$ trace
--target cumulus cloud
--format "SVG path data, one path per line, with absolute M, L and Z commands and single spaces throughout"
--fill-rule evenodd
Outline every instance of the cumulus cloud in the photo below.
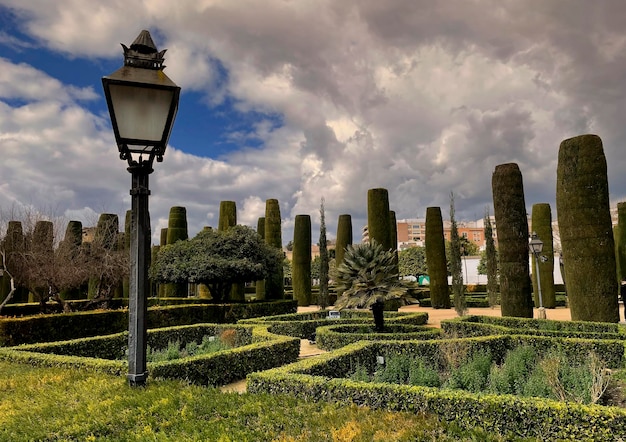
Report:
M 448 1 L 269 1 L 194 0 L 129 2 L 85 0 L 34 1 L 0 0 L 20 18 L 23 29 L 37 44 L 74 57 L 118 57 L 118 41 L 131 42 L 139 29 L 149 28 L 167 49 L 168 74 L 185 90 L 203 95 L 207 114 L 228 100 L 242 114 L 253 112 L 268 116 L 246 130 L 226 134 L 239 148 L 219 158 L 200 158 L 185 152 L 186 146 L 172 146 L 151 180 L 154 233 L 166 225 L 169 206 L 186 205 L 192 231 L 216 222 L 220 199 L 237 201 L 240 222 L 255 226 L 267 198 L 279 198 L 285 223 L 284 242 L 289 241 L 291 221 L 296 214 L 310 214 L 317 223 L 321 196 L 326 197 L 327 223 L 332 233 L 338 214 L 352 213 L 356 232 L 365 222 L 367 188 L 386 187 L 398 218 L 423 217 L 427 206 L 448 207 L 450 191 L 454 191 L 458 218 L 478 218 L 491 203 L 491 175 L 497 163 L 518 162 L 524 176 L 527 203 L 554 202 L 557 153 L 560 140 L 590 131 L 599 134 L 606 144 L 612 203 L 626 198 L 626 161 L 624 157 L 626 94 L 623 84 L 626 67 L 625 7 L 620 0 L 607 0 L 590 7 L 586 0 Z M 112 140 L 102 116 L 89 112 L 84 104 L 97 98 L 92 89 L 69 86 L 30 66 L 0 58 L 0 142 L 6 157 L 1 167 L 0 203 L 28 198 L 37 201 L 50 189 L 71 214 L 96 209 L 96 198 L 114 210 L 128 204 L 128 176 L 110 150 Z M 16 40 L 0 34 L 0 43 L 16 45 Z M 280 124 L 268 124 L 269 116 L 279 116 Z M 258 145 L 252 149 L 245 141 L 253 138 Z

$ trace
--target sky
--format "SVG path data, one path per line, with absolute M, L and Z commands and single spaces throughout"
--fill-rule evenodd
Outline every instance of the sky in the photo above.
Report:
M 122 42 L 129 46 L 143 28 L 149 30 L 159 50 L 166 49 L 165 73 L 182 88 L 179 110 L 164 159 L 150 177 L 150 211 L 154 245 L 173 205 L 186 207 L 190 237 L 207 225 L 217 226 L 220 200 L 236 201 L 239 223 L 255 227 L 268 198 L 278 199 L 283 220 L 283 244 L 293 239 L 293 220 L 299 213 L 312 215 L 314 243 L 319 236 L 319 207 L 324 197 L 328 235 L 333 239 L 339 214 L 351 214 L 356 243 L 366 222 L 368 188 L 386 188 L 397 218 L 424 218 L 427 206 L 440 206 L 446 218 L 453 191 L 457 220 L 479 220 L 492 206 L 491 177 L 497 164 L 516 162 L 522 172 L 528 213 L 535 203 L 550 203 L 556 220 L 555 200 L 558 148 L 562 140 L 590 132 L 601 136 L 607 160 L 611 206 L 626 198 L 626 3 L 621 0 L 390 0 L 385 2 L 370 0 L 109 0 L 0 0 L 0 212 L 5 215 L 26 208 L 93 225 L 101 212 L 123 214 L 130 208 L 130 175 L 118 155 L 100 80 L 123 64 Z

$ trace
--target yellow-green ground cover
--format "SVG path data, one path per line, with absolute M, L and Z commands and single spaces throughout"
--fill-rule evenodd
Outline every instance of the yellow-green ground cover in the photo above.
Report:
M 101 441 L 383 441 L 448 441 L 465 440 L 498 441 L 500 437 L 481 431 L 463 431 L 452 425 L 441 423 L 429 416 L 371 410 L 365 407 L 306 402 L 288 396 L 223 393 L 216 389 L 189 385 L 179 381 L 151 380 L 146 388 L 131 389 L 122 377 L 59 368 L 37 367 L 0 361 L 0 441 L 60 440 Z

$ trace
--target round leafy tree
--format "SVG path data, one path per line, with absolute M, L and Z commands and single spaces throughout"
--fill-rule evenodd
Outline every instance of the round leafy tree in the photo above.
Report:
M 347 247 L 342 264 L 336 270 L 336 280 L 338 287 L 342 294 L 335 303 L 335 308 L 341 309 L 348 308 L 371 308 L 372 310 L 377 331 L 382 331 L 384 327 L 383 307 L 386 300 L 398 299 L 408 302 L 407 289 L 398 278 L 398 274 L 395 259 L 395 254 L 393 250 L 386 250 L 373 239 L 370 243 L 351 245 Z
M 262 279 L 278 271 L 276 267 L 277 263 L 282 263 L 282 252 L 265 243 L 255 231 L 245 226 L 234 226 L 225 231 L 204 230 L 190 240 L 178 242 L 162 247 L 156 260 L 151 269 L 151 277 L 162 282 L 182 283 L 186 282 L 206 284 L 210 289 L 214 301 L 221 301 L 227 297 L 232 283 L 240 283 Z

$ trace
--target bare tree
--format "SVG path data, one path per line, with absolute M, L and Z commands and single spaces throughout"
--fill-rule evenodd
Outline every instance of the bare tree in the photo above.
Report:
M 2 256 L 2 269 L 10 283 L 11 290 L 0 305 L 0 311 L 13 297 L 19 288 L 25 288 L 36 301 L 40 303 L 42 313 L 47 311 L 47 302 L 51 300 L 60 304 L 65 312 L 75 308 L 63 299 L 62 292 L 83 287 L 90 278 L 94 278 L 98 281 L 97 292 L 92 300 L 81 308 L 86 309 L 96 305 L 107 307 L 114 294 L 114 288 L 120 285 L 122 280 L 129 273 L 129 260 L 128 251 L 122 248 L 112 247 L 105 241 L 95 240 L 89 243 L 77 244 L 76 238 L 66 238 L 60 242 L 58 233 L 61 222 L 59 218 L 51 220 L 34 211 L 24 211 L 22 215 L 21 225 L 25 226 L 23 237 L 23 247 L 15 247 L 15 241 L 7 234 L 0 243 L 0 256 Z

